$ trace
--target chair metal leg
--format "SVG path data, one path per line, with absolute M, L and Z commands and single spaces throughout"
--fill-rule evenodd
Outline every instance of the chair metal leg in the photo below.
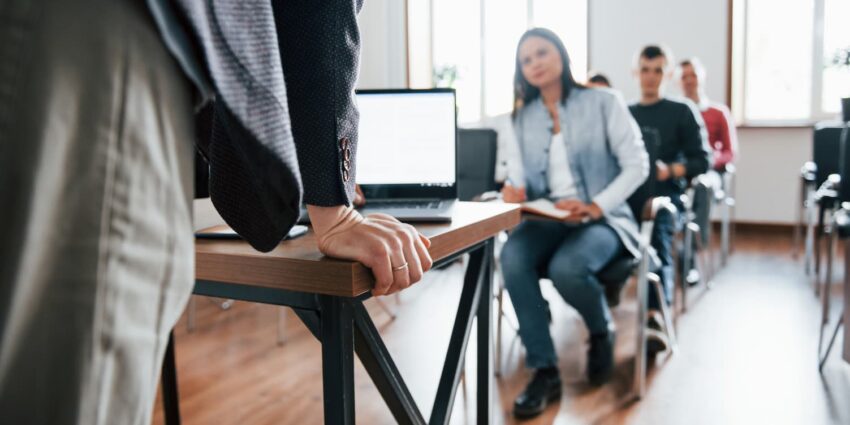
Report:
M 495 361 L 494 372 L 497 377 L 501 377 L 502 371 L 502 328 L 504 311 L 503 307 L 504 289 L 503 280 L 497 278 L 498 281 L 497 286 L 497 299 L 496 328 L 494 360 Z
M 807 276 L 811 276 L 814 272 L 814 246 L 815 228 L 814 224 L 815 212 L 814 192 L 809 186 L 806 189 L 805 214 L 805 224 L 804 257 L 804 267 Z
M 821 259 L 824 232 L 825 228 L 825 217 L 830 216 L 826 209 L 823 205 L 819 205 L 817 210 L 818 212 L 818 216 L 817 223 L 815 227 L 814 238 L 814 277 L 812 280 L 816 296 L 820 295 L 819 277 L 821 272 Z
M 637 289 L 638 311 L 636 323 L 637 333 L 636 349 L 632 392 L 637 400 L 644 397 L 646 390 L 647 355 L 646 350 L 647 343 L 646 336 L 646 326 L 648 314 L 648 259 L 646 260 L 641 260 L 637 278 Z
M 703 242 L 702 233 L 699 225 L 695 223 L 690 223 L 693 227 L 692 229 L 694 245 L 694 265 L 702 281 L 705 283 L 706 289 L 711 289 L 712 285 L 712 272 L 708 270 L 710 265 L 707 265 L 706 257 L 708 249 Z
M 827 347 L 826 351 L 821 357 L 819 363 L 819 372 L 822 373 L 825 364 L 834 345 L 834 343 L 839 331 L 844 324 L 844 312 L 842 312 L 840 317 L 836 325 L 829 343 Z
M 801 242 L 805 217 L 805 208 L 806 200 L 807 184 L 805 180 L 801 179 L 798 203 L 795 214 L 795 223 L 793 229 L 792 258 L 797 259 L 801 250 Z
M 691 226 L 685 226 L 683 240 L 684 246 L 682 250 L 683 254 L 682 263 L 682 270 L 677 270 L 681 289 L 681 300 L 682 304 L 681 309 L 683 313 L 687 312 L 687 294 L 689 285 L 686 278 L 687 274 L 687 270 L 690 266 L 693 250 L 693 232 Z
M 647 280 L 654 286 L 662 317 L 666 335 L 670 343 L 671 351 L 676 354 L 678 348 L 677 338 L 672 318 L 672 312 L 663 295 L 663 290 L 660 278 L 656 273 L 648 273 Z
M 721 208 L 721 265 L 725 267 L 728 261 L 730 250 L 730 238 L 731 216 L 732 203 L 735 203 L 728 195 L 724 199 Z
M 821 286 L 822 312 L 822 323 L 825 324 L 829 321 L 830 297 L 830 292 L 833 276 L 833 264 L 837 241 L 837 232 L 835 228 L 831 217 L 826 227 L 825 232 L 828 237 L 826 256 L 827 254 L 825 275 L 822 281 Z

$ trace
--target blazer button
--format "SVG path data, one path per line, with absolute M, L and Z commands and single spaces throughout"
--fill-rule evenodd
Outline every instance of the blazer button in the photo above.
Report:
M 350 141 L 349 138 L 345 137 L 344 137 L 340 139 L 340 148 L 341 150 L 345 150 L 349 148 Z
M 348 170 L 343 170 L 343 172 L 342 174 L 344 182 L 348 182 L 350 177 L 349 172 Z
M 343 166 L 344 170 L 349 171 L 350 171 L 351 165 L 351 161 L 347 160 L 346 159 L 343 163 Z
M 350 161 L 351 159 L 351 152 L 350 148 L 345 148 L 344 153 L 343 151 L 344 160 L 346 161 Z

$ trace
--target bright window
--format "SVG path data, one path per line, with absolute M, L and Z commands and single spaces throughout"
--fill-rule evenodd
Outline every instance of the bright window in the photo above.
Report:
M 517 43 L 523 32 L 532 27 L 546 27 L 554 31 L 564 42 L 570 56 L 572 72 L 577 80 L 584 80 L 587 68 L 587 0 L 408 0 L 408 63 L 411 87 L 454 87 L 457 91 L 459 123 L 469 123 L 511 111 L 513 104 L 513 83 Z
M 850 13 L 850 0 L 737 0 L 733 13 L 744 15 L 734 17 L 736 45 L 734 60 L 743 62 L 733 67 L 734 79 L 739 80 L 734 86 L 743 95 L 736 95 L 734 107 L 739 119 L 745 122 L 773 122 L 806 121 L 833 118 L 840 109 L 840 98 L 850 96 L 850 67 L 841 64 L 850 50 L 850 26 L 845 22 Z

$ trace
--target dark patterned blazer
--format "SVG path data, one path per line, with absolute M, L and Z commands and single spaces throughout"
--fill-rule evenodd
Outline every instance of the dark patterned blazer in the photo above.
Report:
M 353 92 L 359 65 L 359 32 L 356 18 L 363 0 L 146 0 L 164 41 L 200 94 L 199 128 L 197 145 L 209 164 L 209 194 L 216 208 L 228 224 L 259 251 L 268 251 L 274 248 L 297 220 L 303 195 L 303 203 L 322 206 L 349 205 L 354 191 L 358 115 Z

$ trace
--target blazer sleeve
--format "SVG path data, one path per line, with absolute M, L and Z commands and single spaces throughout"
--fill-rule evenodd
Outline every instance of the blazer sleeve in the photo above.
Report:
M 292 129 L 304 191 L 303 201 L 307 204 L 322 206 L 349 205 L 354 195 L 354 185 L 356 180 L 355 159 L 358 139 L 357 132 L 359 117 L 354 98 L 354 89 L 358 76 L 360 39 L 357 16 L 362 5 L 361 0 L 272 0 Z
M 603 190 L 594 197 L 593 201 L 606 213 L 627 201 L 628 197 L 645 181 L 649 174 L 648 155 L 638 126 L 620 95 L 610 91 L 610 98 L 603 111 L 608 141 L 612 153 L 616 158 L 621 170 L 618 176 Z

